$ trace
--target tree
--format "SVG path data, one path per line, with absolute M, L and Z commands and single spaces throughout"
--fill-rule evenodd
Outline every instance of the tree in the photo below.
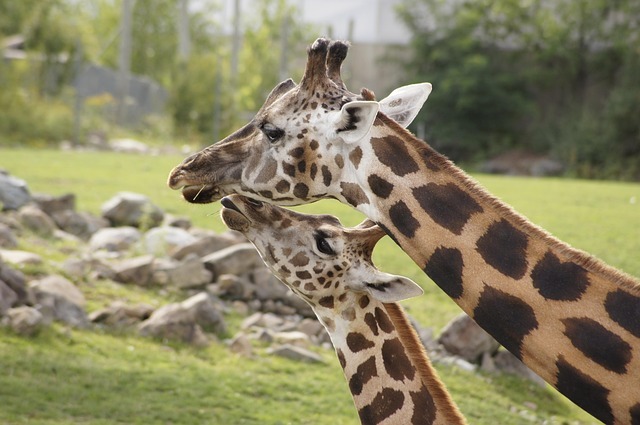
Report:
M 638 91 L 640 86 L 639 49 L 640 3 L 633 0 L 473 0 L 450 1 L 438 0 L 406 0 L 400 10 L 400 14 L 414 34 L 413 59 L 407 68 L 415 78 L 433 81 L 435 87 L 431 102 L 429 128 L 436 145 L 457 159 L 480 156 L 515 146 L 554 154 L 568 163 L 573 173 L 589 177 L 640 176 L 636 147 L 640 136 L 640 129 L 636 126 Z

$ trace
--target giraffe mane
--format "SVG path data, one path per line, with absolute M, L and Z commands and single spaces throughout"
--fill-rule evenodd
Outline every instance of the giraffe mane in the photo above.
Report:
M 427 356 L 424 346 L 420 340 L 414 328 L 409 321 L 401 306 L 396 303 L 383 303 L 386 311 L 395 327 L 408 355 L 415 366 L 418 374 L 436 401 L 436 405 L 444 405 L 449 407 L 441 412 L 445 417 L 445 423 L 457 423 L 464 418 L 435 372 Z
M 508 219 L 522 231 L 546 242 L 550 248 L 567 257 L 568 260 L 577 264 L 590 272 L 612 278 L 613 282 L 622 288 L 630 291 L 636 295 L 640 295 L 640 282 L 632 276 L 605 263 L 596 257 L 573 247 L 557 238 L 547 231 L 527 219 L 508 205 L 491 194 L 483 188 L 445 156 L 439 153 L 429 146 L 428 143 L 415 137 L 412 133 L 379 111 L 378 117 L 384 124 L 399 135 L 419 152 L 422 157 L 428 157 L 430 161 L 452 173 L 463 185 L 469 192 L 474 194 L 484 203 L 489 204 L 498 211 L 500 215 Z

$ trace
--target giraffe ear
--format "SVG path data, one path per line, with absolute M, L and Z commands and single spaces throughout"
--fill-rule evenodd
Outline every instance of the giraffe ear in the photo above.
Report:
M 353 101 L 347 103 L 343 106 L 335 123 L 335 131 L 345 142 L 349 144 L 358 142 L 367 135 L 375 120 L 379 107 L 378 101 Z
M 364 282 L 365 290 L 374 298 L 382 302 L 395 302 L 421 295 L 425 291 L 416 283 L 408 278 L 396 275 L 386 273 L 376 270 L 375 273 L 376 278 L 369 282 Z
M 396 89 L 387 97 L 380 101 L 380 111 L 397 122 L 405 128 L 409 126 L 419 112 L 432 91 L 432 85 L 429 83 L 421 83 L 404 86 Z

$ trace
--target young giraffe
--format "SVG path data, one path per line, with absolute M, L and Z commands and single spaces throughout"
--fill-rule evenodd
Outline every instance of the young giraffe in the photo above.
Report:
M 371 262 L 371 253 L 378 240 L 385 235 L 384 231 L 368 220 L 356 228 L 343 228 L 336 217 L 326 215 L 316 216 L 298 213 L 237 195 L 222 198 L 222 219 L 230 228 L 241 232 L 255 245 L 264 261 L 274 274 L 296 294 L 309 304 L 329 333 L 353 397 L 362 424 L 434 424 L 453 425 L 466 423 L 432 366 L 419 339 L 397 301 L 422 294 L 422 289 L 410 279 L 379 272 Z
M 230 137 L 187 158 L 170 173 L 169 186 L 181 190 L 187 202 L 208 203 L 230 193 L 240 193 L 275 204 L 288 205 L 307 203 L 323 198 L 334 198 L 353 206 L 382 227 L 446 294 L 512 353 L 571 400 L 606 424 L 640 424 L 640 282 L 557 240 L 478 186 L 468 175 L 380 111 L 371 93 L 364 89 L 359 96 L 347 91 L 340 77 L 340 65 L 346 55 L 347 44 L 319 39 L 310 47 L 304 76 L 298 86 L 289 79 L 276 87 L 254 119 Z

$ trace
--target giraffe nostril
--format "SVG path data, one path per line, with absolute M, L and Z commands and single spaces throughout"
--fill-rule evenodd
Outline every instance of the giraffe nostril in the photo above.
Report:
M 254 207 L 259 208 L 263 206 L 263 202 L 250 198 L 246 198 L 246 203 Z

